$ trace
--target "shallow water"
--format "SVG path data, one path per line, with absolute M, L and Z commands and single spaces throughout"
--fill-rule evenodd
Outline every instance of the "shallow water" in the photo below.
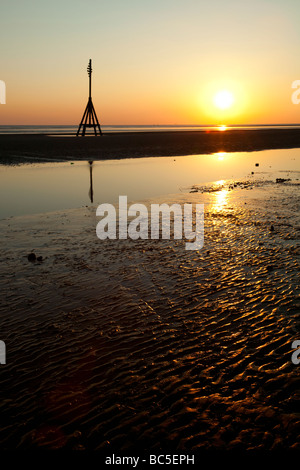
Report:
M 247 177 L 264 179 L 269 178 L 275 178 L 276 173 L 284 178 L 295 178 L 299 176 L 293 173 L 300 169 L 300 149 L 290 149 L 288 150 L 271 150 L 256 152 L 219 153 L 210 155 L 202 155 L 178 157 L 163 157 L 102 161 L 95 161 L 91 166 L 88 162 L 46 163 L 42 164 L 10 166 L 0 166 L 0 218 L 80 207 L 85 205 L 98 204 L 105 202 L 117 203 L 119 195 L 128 195 L 128 201 L 139 201 L 153 197 L 187 191 L 194 185 L 231 178 Z
M 0 412 L 1 416 L 0 442 L 3 449 L 100 449 L 108 455 L 113 452 L 162 453 L 170 449 L 176 452 L 196 452 L 201 449 L 264 450 L 299 449 L 299 368 L 291 362 L 291 344 L 299 335 L 299 227 L 294 217 L 300 210 L 298 186 L 270 183 L 249 190 L 236 187 L 225 194 L 219 191 L 178 195 L 178 202 L 205 202 L 205 246 L 198 252 L 186 252 L 182 241 L 162 240 L 151 241 L 131 240 L 100 242 L 95 236 L 95 212 L 93 208 L 83 208 L 79 214 L 71 211 L 36 217 L 10 219 L 1 223 L 1 282 L 0 331 L 8 349 L 7 366 L 0 368 L 1 386 Z M 29 263 L 25 255 L 30 246 L 45 258 L 42 263 Z
M 78 210 L 66 210 L 56 213 L 0 220 L 0 266 L 1 270 L 0 337 L 7 344 L 7 364 L 0 367 L 0 410 L 1 418 L 0 439 L 1 449 L 80 449 L 135 453 L 196 452 L 201 449 L 222 450 L 299 450 L 299 367 L 291 362 L 292 342 L 299 339 L 299 270 L 300 238 L 299 151 L 287 150 L 245 154 L 233 154 L 159 159 L 95 163 L 95 201 Z M 199 251 L 185 251 L 183 240 L 98 240 L 95 234 L 97 201 L 111 202 L 118 197 L 120 187 L 129 192 L 127 197 L 144 199 L 153 191 L 160 195 L 156 202 L 205 203 L 205 247 Z M 67 164 L 28 167 L 31 181 L 41 180 L 36 194 L 39 199 L 50 178 L 49 193 L 61 207 L 66 201 L 56 196 L 65 188 L 65 198 L 68 194 L 77 195 L 83 175 L 89 179 L 88 163 L 76 163 L 74 167 Z M 87 196 L 89 184 L 85 179 L 79 199 L 70 199 L 70 205 L 82 204 L 80 197 Z M 32 250 L 43 257 L 43 262 L 28 263 L 27 254 Z M 3 169 L 15 181 L 13 177 L 28 168 Z M 179 186 L 183 191 L 172 197 L 161 194 L 167 184 L 167 192 L 173 192 Z M 278 175 L 291 181 L 275 183 Z M 110 192 L 114 180 L 118 190 Z M 74 182 L 66 184 L 71 174 Z

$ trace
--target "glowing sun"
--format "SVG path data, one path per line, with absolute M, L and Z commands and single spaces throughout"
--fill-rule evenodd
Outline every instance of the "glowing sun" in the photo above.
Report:
M 228 109 L 229 108 L 233 105 L 234 101 L 234 99 L 233 95 L 230 91 L 226 90 L 221 90 L 215 95 L 213 100 L 215 105 L 215 106 L 222 110 Z

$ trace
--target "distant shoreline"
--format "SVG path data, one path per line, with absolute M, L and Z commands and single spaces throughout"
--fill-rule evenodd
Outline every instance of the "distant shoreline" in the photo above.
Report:
M 221 152 L 247 152 L 271 149 L 300 148 L 300 129 L 288 129 L 272 129 L 244 130 L 232 129 L 224 131 L 215 130 L 207 131 L 192 130 L 168 131 L 115 132 L 104 133 L 102 137 L 88 136 L 79 138 L 74 135 L 34 134 L 0 134 L 0 164 L 8 164 L 53 161 L 88 160 L 100 160 L 133 158 L 206 154 Z

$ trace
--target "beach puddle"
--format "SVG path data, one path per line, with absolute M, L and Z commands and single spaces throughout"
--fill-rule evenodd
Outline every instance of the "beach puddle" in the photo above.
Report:
M 144 200 L 148 197 L 142 186 L 148 184 L 149 195 L 155 186 L 158 197 L 149 197 L 148 202 L 185 203 L 205 203 L 205 238 L 203 250 L 185 251 L 183 240 L 99 240 L 95 233 L 95 206 L 87 204 L 82 208 L 7 219 L 0 222 L 1 303 L 0 308 L 0 336 L 7 346 L 7 364 L 0 369 L 1 387 L 1 420 L 0 440 L 2 449 L 46 449 L 101 450 L 105 452 L 142 452 L 163 453 L 166 449 L 184 453 L 201 450 L 274 451 L 290 449 L 299 450 L 299 371 L 291 360 L 291 343 L 299 337 L 299 253 L 300 245 L 298 169 L 294 159 L 300 152 L 292 150 L 228 156 L 228 160 L 240 162 L 240 167 L 218 167 L 218 155 L 161 159 L 146 159 L 140 162 L 95 162 L 95 192 L 104 190 L 99 179 L 109 187 L 113 180 L 119 195 L 118 181 L 122 181 L 124 191 L 135 188 L 130 197 Z M 82 190 L 86 197 L 89 190 L 89 164 L 78 162 L 78 185 L 85 174 Z M 59 189 L 57 166 L 53 165 L 53 178 L 47 165 L 46 173 L 51 180 L 51 196 Z M 69 185 L 73 167 L 63 164 L 61 178 Z M 166 189 L 170 192 L 179 187 L 183 190 L 171 196 L 161 194 L 170 174 L 174 179 Z M 27 260 L 29 250 L 42 257 L 40 262 Z M 159 166 L 163 171 L 158 184 L 154 177 Z M 110 202 L 104 192 L 97 202 Z M 180 161 L 181 171 L 169 170 Z M 107 165 L 111 179 L 103 177 Z M 203 164 L 212 161 L 210 169 Z M 189 168 L 183 173 L 184 163 Z
M 13 166 L 0 166 L 0 218 L 76 208 L 87 205 L 118 202 L 119 195 L 127 195 L 129 201 L 139 201 L 150 198 L 182 192 L 188 192 L 192 186 L 198 187 L 206 183 L 239 178 L 246 178 L 263 180 L 281 178 L 285 179 L 298 177 L 300 149 L 290 149 L 288 150 L 268 150 L 257 152 L 220 153 L 208 155 L 203 155 L 145 158 L 88 162 L 84 161 L 19 165 Z

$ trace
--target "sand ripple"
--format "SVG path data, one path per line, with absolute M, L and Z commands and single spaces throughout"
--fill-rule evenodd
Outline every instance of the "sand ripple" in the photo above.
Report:
M 21 219 L 2 222 L 1 283 L 0 333 L 7 346 L 7 365 L 0 368 L 1 384 L 1 448 L 6 449 L 68 448 L 77 449 L 127 450 L 137 446 L 140 451 L 175 449 L 185 451 L 204 449 L 299 449 L 299 371 L 291 362 L 291 342 L 299 337 L 299 229 L 294 215 L 300 210 L 294 194 L 274 188 L 271 203 L 258 192 L 244 201 L 240 193 L 218 206 L 214 194 L 207 195 L 205 246 L 200 252 L 186 252 L 182 241 L 100 241 L 94 236 L 95 220 L 92 212 L 84 208 L 80 224 L 72 212 L 52 217 L 44 215 L 35 224 L 21 225 Z M 41 263 L 29 263 L 26 258 L 27 249 L 34 249 L 46 259 Z M 289 212 L 279 211 L 278 200 L 288 204 Z M 17 248 L 19 239 L 25 232 L 28 244 Z M 186 196 L 190 201 L 203 200 L 196 194 Z M 62 216 L 69 226 L 63 229 L 58 223 Z M 276 230 L 269 231 L 272 223 Z

